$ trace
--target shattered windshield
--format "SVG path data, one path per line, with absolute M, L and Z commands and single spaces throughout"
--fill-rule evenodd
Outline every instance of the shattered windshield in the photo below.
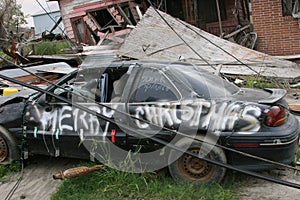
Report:
M 223 98 L 227 96 L 231 96 L 239 92 L 240 88 L 229 82 L 223 79 L 204 70 L 198 68 L 191 65 L 179 66 L 181 65 L 174 65 L 174 68 L 172 67 L 178 78 L 187 84 L 186 86 L 193 90 L 195 92 L 196 92 L 199 97 L 208 99 Z

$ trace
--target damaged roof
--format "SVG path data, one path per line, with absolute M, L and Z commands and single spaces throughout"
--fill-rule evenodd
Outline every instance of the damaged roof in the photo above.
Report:
M 274 57 L 242 46 L 215 36 L 185 22 L 174 18 L 167 14 L 150 7 L 139 22 L 126 39 L 124 43 L 119 49 L 118 56 L 136 59 L 144 59 L 161 60 L 178 61 L 183 60 L 200 66 L 210 71 L 215 71 L 216 67 L 222 73 L 236 75 L 259 75 L 278 79 L 291 82 L 296 82 L 300 80 L 300 67 L 295 63 L 288 61 L 279 59 Z M 199 53 L 198 56 L 195 52 Z

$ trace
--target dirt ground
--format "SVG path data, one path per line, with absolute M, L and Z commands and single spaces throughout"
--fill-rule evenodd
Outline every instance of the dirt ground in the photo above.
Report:
M 50 199 L 51 195 L 55 192 L 61 180 L 53 180 L 52 175 L 58 172 L 69 168 L 81 162 L 80 160 L 60 158 L 52 158 L 44 156 L 36 156 L 30 158 L 27 165 L 24 170 L 23 178 L 18 188 L 15 192 L 11 199 L 12 200 L 20 200 L 21 196 L 29 200 L 46 200 Z M 21 173 L 19 173 L 9 177 L 9 181 L 4 183 L 0 183 L 0 200 L 4 200 L 7 196 L 16 183 Z
M 293 200 L 300 199 L 300 189 L 291 188 L 286 186 L 284 186 L 259 179 L 242 175 L 243 177 L 247 177 L 239 183 L 243 186 L 238 190 L 238 199 L 241 200 Z M 292 170 L 273 170 L 269 171 L 263 172 L 264 175 L 273 177 L 295 183 L 300 184 L 300 171 L 297 173 Z M 300 169 L 300 165 L 299 168 Z

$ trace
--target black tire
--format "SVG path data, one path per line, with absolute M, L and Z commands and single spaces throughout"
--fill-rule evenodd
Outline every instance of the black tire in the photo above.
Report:
M 224 177 L 226 172 L 226 168 L 220 167 L 189 155 L 187 154 L 179 155 L 177 150 L 171 150 L 169 157 L 169 162 L 173 163 L 168 166 L 171 176 L 176 180 L 189 182 L 194 184 L 209 183 L 217 183 L 221 182 Z M 186 149 L 191 152 L 197 154 L 203 155 L 207 158 L 223 163 L 227 163 L 226 155 L 222 149 L 218 147 L 209 145 L 205 143 L 199 141 L 193 140 L 186 138 L 179 140 L 175 145 L 178 147 Z M 204 137 L 198 135 L 197 139 L 204 140 Z M 177 160 L 173 162 L 172 161 L 177 158 L 176 157 L 181 156 Z
M 0 126 L 0 164 L 7 164 L 15 160 L 21 159 L 20 158 L 19 149 L 15 140 L 8 131 L 4 128 Z

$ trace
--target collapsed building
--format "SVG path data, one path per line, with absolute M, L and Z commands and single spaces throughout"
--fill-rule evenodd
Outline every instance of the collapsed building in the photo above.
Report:
M 276 56 L 290 56 L 285 58 L 297 59 L 300 53 L 299 38 L 300 38 L 299 25 L 299 0 L 227 0 L 153 0 L 152 3 L 156 8 L 197 27 L 208 32 L 226 39 L 230 39 L 241 45 L 256 49 L 265 53 Z M 77 0 L 50 0 L 53 1 L 58 1 L 68 37 L 74 41 L 90 45 L 95 45 L 101 43 L 103 38 L 119 42 L 123 42 L 124 37 L 130 32 L 130 27 L 135 26 L 150 5 L 147 0 L 89 0 L 85 1 Z

